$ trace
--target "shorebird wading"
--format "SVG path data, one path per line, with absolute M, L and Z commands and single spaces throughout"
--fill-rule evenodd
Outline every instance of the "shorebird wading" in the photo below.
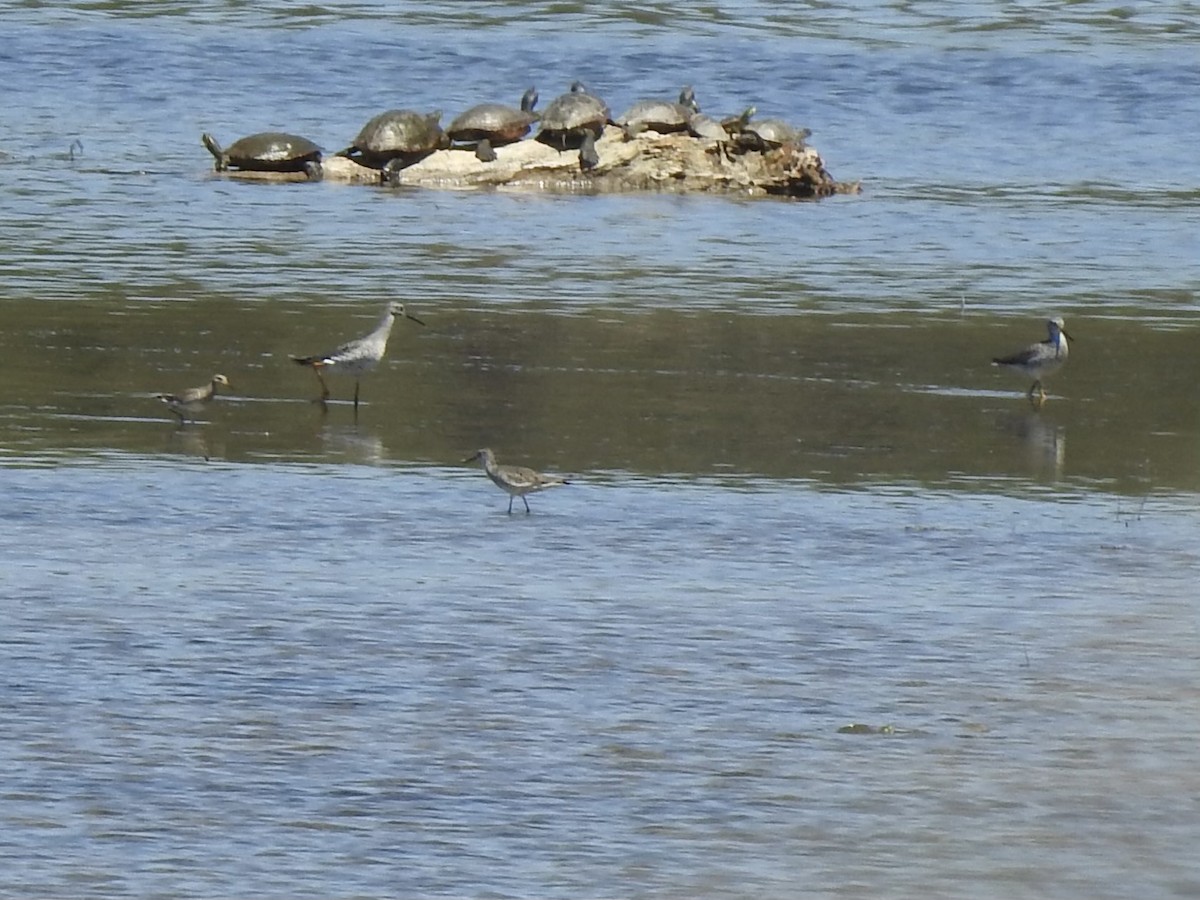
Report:
M 1046 340 L 1031 345 L 1012 355 L 993 359 L 993 364 L 1035 379 L 1028 392 L 1029 401 L 1039 404 L 1044 403 L 1046 396 L 1043 386 L 1043 380 L 1053 374 L 1067 362 L 1069 353 L 1068 340 L 1073 340 L 1065 330 L 1063 317 L 1057 317 L 1047 320 L 1048 336 Z M 1038 397 L 1035 402 L 1034 395 L 1036 390 Z
M 543 490 L 550 487 L 568 484 L 567 480 L 558 476 L 546 475 L 525 467 L 497 464 L 493 450 L 484 448 L 462 461 L 465 463 L 481 461 L 488 476 L 495 484 L 510 495 L 508 513 L 511 514 L 513 498 L 519 496 L 525 505 L 527 515 L 530 511 L 525 495 Z
M 189 415 L 198 412 L 216 396 L 218 386 L 231 387 L 228 379 L 223 374 L 215 374 L 207 385 L 182 390 L 178 393 L 161 393 L 155 395 L 156 399 L 160 400 L 166 404 L 171 412 L 180 418 L 180 424 L 184 424 L 189 420 Z
M 325 354 L 309 356 L 292 356 L 291 359 L 300 365 L 311 367 L 315 373 L 321 386 L 323 402 L 329 399 L 330 393 L 322 372 L 326 370 L 351 376 L 355 379 L 354 408 L 358 408 L 360 383 L 361 378 L 376 367 L 384 355 L 395 318 L 401 315 L 421 325 L 426 323 L 406 312 L 403 303 L 393 302 L 387 306 L 377 326 L 369 334 L 341 345 L 331 352 Z

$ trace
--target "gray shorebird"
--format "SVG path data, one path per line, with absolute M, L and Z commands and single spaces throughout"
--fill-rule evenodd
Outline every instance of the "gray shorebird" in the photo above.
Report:
M 325 369 L 355 378 L 354 408 L 357 412 L 361 378 L 376 367 L 384 355 L 395 318 L 401 315 L 421 325 L 426 323 L 406 312 L 403 304 L 399 302 L 390 302 L 375 329 L 363 337 L 344 343 L 329 353 L 310 356 L 290 356 L 299 365 L 311 367 L 315 373 L 321 386 L 323 402 L 329 399 L 330 393 L 322 373 Z
M 164 402 L 172 413 L 179 417 L 181 424 L 185 424 L 189 419 L 189 415 L 198 412 L 216 396 L 218 386 L 231 387 L 228 379 L 223 374 L 215 374 L 208 384 L 199 387 L 189 388 L 176 393 L 161 393 L 155 395 L 156 399 Z
M 526 497 L 527 494 L 537 492 L 550 487 L 568 484 L 567 480 L 558 476 L 546 475 L 525 467 L 505 465 L 498 465 L 492 450 L 484 447 L 462 461 L 466 463 L 482 461 L 486 473 L 492 482 L 510 495 L 508 513 L 511 514 L 513 498 L 520 496 L 528 514 L 530 510 Z
M 1008 369 L 1021 375 L 1035 379 L 1028 392 L 1030 402 L 1040 404 L 1045 402 L 1046 396 L 1043 386 L 1043 381 L 1058 370 L 1067 362 L 1069 353 L 1068 340 L 1073 340 L 1065 330 L 1063 317 L 1055 317 L 1047 320 L 1048 336 L 1046 340 L 1033 344 L 1018 352 L 1008 356 L 993 359 L 993 365 Z M 1034 400 L 1035 390 L 1039 398 Z

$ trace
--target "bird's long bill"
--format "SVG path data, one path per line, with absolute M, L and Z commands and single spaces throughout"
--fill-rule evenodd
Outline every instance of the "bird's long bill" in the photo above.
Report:
M 481 458 L 481 454 L 477 452 L 473 454 L 462 460 L 463 463 L 469 463 L 477 461 Z
M 425 323 L 420 319 L 410 313 L 405 312 L 405 317 L 413 321 L 422 326 L 425 326 Z
M 1071 342 L 1075 342 L 1075 338 L 1071 335 L 1064 329 L 1060 329 L 1061 333 Z

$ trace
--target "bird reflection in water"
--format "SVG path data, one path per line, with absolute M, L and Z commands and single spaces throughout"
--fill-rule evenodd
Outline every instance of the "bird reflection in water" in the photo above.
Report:
M 177 428 L 168 433 L 164 452 L 187 456 L 194 456 L 203 458 L 207 462 L 211 460 L 212 454 L 207 436 L 201 430 L 194 428 Z
M 1062 478 L 1065 464 L 1066 432 L 1065 426 L 1049 421 L 1036 411 L 1007 417 L 1000 424 L 1001 430 L 1019 439 L 1023 449 L 1027 467 L 1031 477 L 1056 481 Z
M 384 460 L 386 456 L 386 448 L 381 438 L 376 434 L 359 425 L 328 424 L 323 425 L 318 434 L 322 449 L 323 456 L 337 460 L 357 463 L 376 464 Z

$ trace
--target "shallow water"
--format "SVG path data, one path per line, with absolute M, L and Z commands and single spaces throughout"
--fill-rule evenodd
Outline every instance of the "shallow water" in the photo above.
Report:
M 1200 12 L 1194 4 L 927 4 L 916 6 L 437 3 L 178 4 L 0 3 L 7 29 L 0 70 L 13 98 L 0 141 L 0 353 L 7 363 L 0 417 L 1 534 L 0 741 L 0 897 L 253 896 L 1185 897 L 1200 891 L 1195 854 L 1198 419 L 1195 397 L 1200 167 L 1188 127 L 1200 113 Z M 544 102 L 580 76 L 615 107 L 692 82 L 706 111 L 759 110 L 803 123 L 835 176 L 865 182 L 863 195 L 813 203 L 668 196 L 546 196 L 232 183 L 214 178 L 198 134 L 296 130 L 336 151 L 382 107 L 459 108 L 539 86 Z M 364 332 L 397 297 L 428 324 L 401 322 L 356 414 L 343 381 L 326 409 L 314 403 L 316 379 L 287 360 Z M 1050 313 L 1065 315 L 1073 352 L 1040 411 L 990 359 L 1041 338 Z M 506 516 L 507 498 L 461 459 L 480 446 L 572 479 Z M 221 371 L 234 389 L 181 429 L 152 394 L 203 382 Z
M 1195 889 L 1191 846 L 1194 668 L 1195 507 L 1177 500 L 1118 501 L 1100 494 L 1028 496 L 896 488 L 846 493 L 786 480 L 591 479 L 533 499 L 534 515 L 509 517 L 483 477 L 455 469 L 363 467 L 341 463 L 258 465 L 117 456 L 82 466 L 7 470 L 10 527 L 2 537 L 13 591 L 5 640 L 6 808 L 9 893 L 221 895 L 633 894 L 793 896 L 797 883 L 820 895 L 882 887 L 892 896 L 955 896 L 968 876 L 977 894 L 1168 894 Z M 851 721 L 896 728 L 893 734 L 838 734 Z M 1031 589 L 1036 567 L 1055 575 Z

